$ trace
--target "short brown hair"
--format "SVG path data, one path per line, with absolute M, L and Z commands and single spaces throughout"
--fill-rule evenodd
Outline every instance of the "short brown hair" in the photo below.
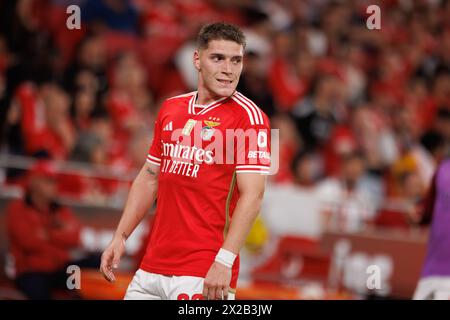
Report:
M 197 42 L 197 48 L 202 49 L 207 48 L 210 41 L 215 40 L 228 40 L 233 41 L 241 45 L 245 48 L 246 44 L 246 40 L 244 35 L 242 31 L 236 26 L 231 24 L 221 22 L 219 23 L 215 23 L 204 25 L 201 29 L 198 35 Z

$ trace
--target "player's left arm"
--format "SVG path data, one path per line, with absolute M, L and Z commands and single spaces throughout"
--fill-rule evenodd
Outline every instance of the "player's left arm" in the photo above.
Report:
M 264 193 L 266 179 L 266 175 L 255 173 L 241 173 L 237 175 L 237 185 L 239 189 L 240 196 L 234 211 L 232 220 L 221 250 L 224 249 L 224 253 L 232 253 L 235 258 L 243 245 L 250 230 L 260 210 Z M 212 265 L 207 274 L 204 283 L 203 296 L 211 300 L 219 299 L 223 299 L 227 300 L 229 286 L 231 279 L 231 266 L 226 266 L 227 263 L 221 263 L 216 260 Z
M 266 177 L 268 176 L 258 173 L 239 173 L 236 178 L 237 184 L 240 194 L 236 207 L 233 213 L 233 217 L 227 235 L 223 244 L 222 248 L 231 252 L 237 255 L 242 247 L 253 224 L 261 208 L 265 187 Z

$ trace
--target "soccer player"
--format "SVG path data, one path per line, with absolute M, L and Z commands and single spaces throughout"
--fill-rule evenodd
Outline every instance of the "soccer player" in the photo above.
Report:
M 450 299 L 450 201 L 450 153 L 440 164 L 433 178 L 432 183 L 426 198 L 422 217 L 419 223 L 423 225 L 431 225 L 429 236 L 427 252 L 420 280 L 415 291 L 413 299 L 418 300 L 446 300 Z
M 198 91 L 167 99 L 162 105 L 155 124 L 153 141 L 148 154 L 147 160 L 132 185 L 124 211 L 112 241 L 103 254 L 100 269 L 107 280 L 114 281 L 113 269 L 117 268 L 126 240 L 157 198 L 155 219 L 145 255 L 127 291 L 124 299 L 234 299 L 239 267 L 239 252 L 260 209 L 267 175 L 270 167 L 270 130 L 268 118 L 255 104 L 236 90 L 243 66 L 245 38 L 241 30 L 231 24 L 215 23 L 203 27 L 198 36 L 198 46 L 192 61 L 198 71 Z

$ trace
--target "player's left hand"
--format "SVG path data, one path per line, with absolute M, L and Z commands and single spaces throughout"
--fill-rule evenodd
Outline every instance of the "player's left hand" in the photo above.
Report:
M 218 262 L 214 262 L 211 266 L 206 276 L 204 281 L 203 294 L 204 299 L 209 300 L 228 300 L 228 295 L 229 286 L 231 279 L 232 273 L 231 269 L 222 264 Z

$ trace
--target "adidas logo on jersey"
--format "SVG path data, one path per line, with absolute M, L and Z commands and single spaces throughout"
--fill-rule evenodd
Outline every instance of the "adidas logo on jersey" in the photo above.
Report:
M 163 131 L 172 131 L 173 129 L 173 123 L 171 120 L 163 129 Z

